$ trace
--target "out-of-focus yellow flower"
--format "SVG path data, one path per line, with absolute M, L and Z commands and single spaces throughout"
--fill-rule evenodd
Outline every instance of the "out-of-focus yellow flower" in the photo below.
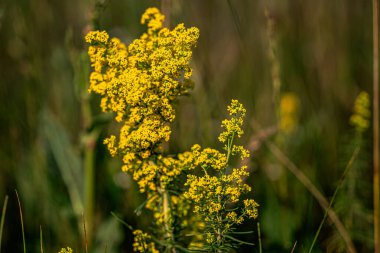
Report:
M 297 127 L 298 123 L 298 117 L 300 102 L 296 94 L 288 92 L 281 96 L 280 105 L 280 110 L 279 114 L 280 118 L 279 123 L 279 129 L 285 133 L 290 133 Z
M 58 252 L 61 253 L 73 253 L 73 250 L 69 247 L 65 248 L 63 248 Z
M 369 96 L 367 92 L 362 91 L 357 97 L 355 101 L 353 112 L 353 114 L 350 118 L 350 122 L 355 128 L 358 133 L 362 133 L 366 130 L 367 130 L 370 124 L 371 111 L 370 110 L 370 101 Z

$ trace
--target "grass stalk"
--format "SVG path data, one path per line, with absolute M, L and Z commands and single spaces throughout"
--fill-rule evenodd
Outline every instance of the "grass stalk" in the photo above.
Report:
M 113 212 L 111 212 L 111 215 L 118 221 L 125 226 L 126 226 L 132 233 L 134 229 L 133 228 L 133 227 L 124 221 Z
M 42 228 L 40 224 L 40 252 L 43 253 L 44 252 L 43 249 L 43 241 L 42 232 Z
M 4 224 L 6 212 L 8 200 L 8 196 L 6 194 L 3 206 L 1 219 L 0 226 L 0 253 L 1 253 L 1 247 L 2 235 Z
M 379 183 L 380 185 L 379 176 L 379 53 L 378 49 L 379 45 L 378 36 L 379 25 L 378 16 L 378 0 L 373 0 L 373 66 L 373 200 L 374 208 L 373 212 L 374 220 L 374 253 L 380 253 L 380 194 Z
M 297 245 L 297 241 L 296 240 L 292 248 L 291 253 L 294 253 L 295 250 Z
M 86 224 L 84 214 L 82 214 L 83 223 L 84 239 L 85 248 L 85 252 L 88 253 L 88 246 L 87 235 Z
M 327 214 L 331 221 L 333 222 L 339 233 L 345 242 L 347 247 L 347 251 L 351 253 L 355 253 L 357 252 L 352 241 L 348 232 L 345 228 L 343 224 L 340 220 L 336 213 L 332 210 L 327 207 L 329 207 L 329 203 L 322 193 L 321 193 L 306 175 L 299 169 L 297 167 L 279 148 L 270 141 L 266 141 L 266 145 L 269 149 L 282 164 L 304 185 L 315 198 L 324 210 L 327 211 Z
M 90 244 L 91 244 L 92 235 L 91 231 L 92 231 L 94 212 L 94 164 L 94 150 L 95 142 L 90 135 L 84 151 L 84 170 L 85 174 L 84 181 L 84 209 L 86 220 L 87 220 L 89 229 L 88 230 L 89 232 L 87 236 Z
M 258 239 L 259 245 L 259 252 L 262 253 L 262 246 L 261 235 L 260 222 L 257 222 Z
M 18 202 L 20 215 L 21 226 L 22 230 L 23 246 L 23 252 L 26 253 L 26 247 L 25 236 L 24 227 L 23 218 L 21 205 L 19 197 L 17 190 L 15 190 Z
M 357 252 L 349 234 L 337 215 L 332 209 L 328 210 L 329 201 L 325 197 L 305 174 L 285 155 L 283 151 L 267 138 L 276 131 L 271 130 L 269 133 L 264 134 L 264 138 L 260 139 L 281 164 L 293 174 L 300 183 L 304 185 L 306 189 L 310 192 L 317 201 L 322 208 L 327 212 L 328 217 L 335 226 L 345 243 L 347 248 L 347 251 L 351 253 L 355 253 Z M 260 126 L 257 122 L 253 121 L 253 127 L 261 132 L 263 131 L 266 132 L 266 130 L 261 130 Z M 255 138 L 251 137 L 250 143 L 254 143 Z M 251 150 L 256 145 L 251 145 Z
M 325 211 L 324 216 L 321 222 L 315 235 L 312 243 L 308 252 L 311 253 L 317 239 L 323 226 L 323 225 L 327 218 L 328 212 L 329 211 L 330 211 L 334 202 L 335 198 L 345 179 L 348 172 L 352 166 L 352 165 L 358 154 L 360 149 L 360 147 L 357 147 L 354 151 L 344 171 L 343 175 L 342 175 L 338 184 L 331 199 L 328 207 Z

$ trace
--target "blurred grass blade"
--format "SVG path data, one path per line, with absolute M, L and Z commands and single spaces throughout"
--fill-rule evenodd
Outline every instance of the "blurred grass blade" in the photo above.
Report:
M 43 241 L 42 232 L 42 228 L 40 224 L 40 252 L 43 253 Z
M 254 246 L 255 244 L 248 242 L 243 241 L 228 235 L 224 235 L 225 237 L 241 244 L 251 245 Z
M 79 155 L 75 153 L 74 149 L 70 143 L 68 135 L 64 128 L 55 120 L 53 115 L 48 111 L 44 111 L 42 115 L 42 130 L 45 136 L 57 163 L 64 182 L 67 188 L 73 209 L 78 218 L 83 212 L 83 198 L 81 189 L 83 189 L 82 185 L 83 183 L 83 173 L 81 169 L 81 163 Z
M 241 40 L 243 37 L 243 35 L 241 30 L 240 19 L 239 15 L 237 11 L 233 5 L 232 4 L 230 0 L 227 0 L 228 6 L 233 18 L 234 24 L 237 32 Z
M 26 249 L 25 236 L 24 228 L 23 219 L 22 210 L 20 201 L 19 196 L 17 190 L 15 190 L 18 202 L 20 214 L 20 218 L 22 231 L 23 245 L 23 249 L 24 253 L 26 253 Z
M 349 252 L 357 252 L 348 232 L 339 218 L 336 214 L 332 209 L 328 209 L 329 203 L 325 197 L 316 187 L 312 182 L 292 161 L 285 155 L 281 149 L 279 149 L 272 141 L 265 139 L 263 141 L 271 153 L 299 180 L 314 197 L 318 202 L 322 208 L 326 211 L 329 218 L 333 222 L 339 233 L 345 242 L 347 246 Z M 261 128 L 257 122 L 253 121 L 253 126 L 260 130 Z
M 360 150 L 360 147 L 357 147 L 354 151 L 341 177 L 332 197 L 328 207 L 325 211 L 324 216 L 321 222 L 315 235 L 312 243 L 308 252 L 311 253 L 322 228 L 325 221 L 326 221 L 328 213 L 332 206 L 336 196 L 345 179 L 348 172 L 356 158 Z M 354 252 L 348 248 L 347 250 L 350 252 Z
M 295 242 L 292 249 L 291 253 L 294 253 L 297 243 L 297 241 L 295 241 Z
M 116 218 L 119 222 L 126 226 L 126 227 L 132 231 L 134 230 L 132 226 L 127 223 L 120 218 L 113 212 L 111 212 L 111 215 Z
M 1 253 L 1 247 L 2 235 L 3 229 L 5 218 L 6 211 L 7 207 L 8 200 L 8 196 L 6 194 L 3 206 L 1 219 L 0 226 L 0 253 Z

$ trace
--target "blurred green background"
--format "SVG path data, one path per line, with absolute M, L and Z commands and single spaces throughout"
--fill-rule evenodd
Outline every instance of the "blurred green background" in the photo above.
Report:
M 226 106 L 232 98 L 237 99 L 246 106 L 248 113 L 243 143 L 253 150 L 249 165 L 253 174 L 248 179 L 254 190 L 253 196 L 261 206 L 259 219 L 264 252 L 290 252 L 296 242 L 295 252 L 307 252 L 324 214 L 323 210 L 310 192 L 288 169 L 282 158 L 272 149 L 273 145 L 305 174 L 327 200 L 331 197 L 354 149 L 360 145 L 361 149 L 337 197 L 334 209 L 358 252 L 373 252 L 371 153 L 371 136 L 369 132 L 358 138 L 349 122 L 355 98 L 361 90 L 370 91 L 372 80 L 372 1 L 338 0 L 270 0 L 249 1 L 227 0 L 165 0 L 163 10 L 170 19 L 171 28 L 178 23 L 200 28 L 201 36 L 193 58 L 195 88 L 191 96 L 181 99 L 178 105 L 177 116 L 170 146 L 171 153 L 188 150 L 194 142 L 206 146 L 218 147 L 217 137 L 220 131 L 220 122 L 226 115 Z M 103 29 L 129 43 L 146 29 L 139 23 L 141 15 L 148 6 L 162 7 L 161 0 L 58 1 L 50 0 L 2 0 L 0 6 L 0 204 L 7 194 L 9 199 L 2 241 L 2 252 L 22 252 L 21 228 L 15 189 L 19 192 L 23 212 L 28 252 L 39 252 L 41 225 L 45 252 L 56 252 L 67 244 L 77 252 L 84 252 L 82 212 L 88 206 L 92 211 L 87 227 L 91 242 L 91 252 L 126 252 L 131 252 L 132 234 L 109 213 L 114 212 L 131 225 L 145 228 L 151 224 L 145 211 L 139 216 L 134 211 L 144 200 L 131 179 L 120 171 L 120 159 L 111 159 L 101 140 L 117 128 L 108 115 L 101 114 L 98 97 L 87 94 L 87 78 L 90 70 L 83 37 L 91 29 Z M 326 221 L 313 252 L 346 252 L 346 243 L 330 219 Z M 256 232 L 243 238 L 258 245 L 256 222 L 244 225 L 242 229 Z M 257 247 L 242 247 L 239 252 L 259 252 Z M 287 114 L 291 123 L 280 126 Z M 91 179 L 91 166 L 94 177 L 93 188 Z M 291 112 L 286 114 L 288 104 Z

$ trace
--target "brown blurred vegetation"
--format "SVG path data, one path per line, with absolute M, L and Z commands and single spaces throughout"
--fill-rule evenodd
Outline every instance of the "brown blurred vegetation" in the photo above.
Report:
M 191 96 L 180 101 L 170 148 L 173 153 L 187 150 L 194 143 L 218 147 L 217 139 L 220 129 L 219 122 L 226 116 L 225 107 L 232 98 L 239 99 L 247 108 L 246 134 L 242 143 L 256 148 L 249 163 L 253 173 L 249 181 L 253 186 L 255 199 L 260 203 L 260 222 L 264 252 L 290 252 L 297 240 L 296 252 L 306 252 L 325 213 L 310 193 L 284 166 L 268 148 L 254 138 L 263 132 L 251 125 L 253 121 L 263 129 L 274 128 L 276 132 L 266 137 L 284 152 L 327 198 L 331 197 L 352 151 L 361 144 L 361 151 L 338 196 L 334 209 L 348 232 L 358 252 L 371 252 L 373 248 L 371 208 L 371 137 L 369 133 L 358 139 L 348 122 L 355 97 L 362 90 L 370 91 L 372 71 L 371 1 L 291 0 L 252 1 L 222 0 L 172 0 L 169 9 L 172 25 L 183 22 L 187 26 L 199 26 L 201 36 L 193 58 L 195 88 Z M 91 252 L 104 252 L 105 244 L 109 252 L 131 252 L 132 234 L 109 214 L 112 210 L 133 226 L 146 227 L 150 224 L 149 213 L 144 212 L 139 216 L 133 212 L 144 200 L 129 177 L 121 173 L 118 159 L 111 159 L 101 141 L 115 126 L 99 111 L 98 97 L 86 94 L 89 68 L 83 36 L 90 29 L 103 29 L 127 43 L 138 37 L 144 29 L 139 23 L 139 17 L 147 6 L 160 6 L 160 0 L 125 0 L 93 1 L 3 0 L 0 7 L 0 203 L 6 195 L 10 196 L 3 237 L 3 252 L 20 252 L 22 248 L 21 229 L 14 189 L 18 190 L 23 207 L 27 244 L 30 253 L 39 250 L 39 225 L 43 228 L 45 252 L 56 252 L 62 247 L 68 245 L 78 252 L 83 252 L 81 221 L 80 213 L 84 204 L 84 159 L 89 148 L 93 148 L 95 162 L 94 215 L 91 232 L 94 238 Z M 289 92 L 298 98 L 299 106 L 295 128 L 290 132 L 282 132 L 276 128 L 280 115 L 280 98 Z M 332 222 L 326 222 L 314 252 L 345 252 L 345 244 Z M 243 238 L 258 245 L 256 232 Z M 259 252 L 257 247 L 242 247 L 241 252 Z M 244 224 L 243 230 L 256 230 L 256 224 Z

